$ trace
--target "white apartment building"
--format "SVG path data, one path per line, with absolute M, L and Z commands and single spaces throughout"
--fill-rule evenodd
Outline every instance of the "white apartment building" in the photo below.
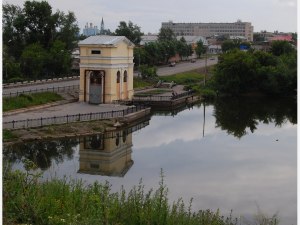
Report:
M 162 28 L 170 28 L 174 33 L 177 36 L 183 35 L 184 36 L 202 36 L 207 38 L 208 37 L 224 35 L 245 37 L 248 41 L 253 41 L 253 27 L 250 22 L 243 22 L 240 20 L 236 21 L 238 22 L 230 23 L 173 23 L 172 21 L 166 22 L 162 22 Z

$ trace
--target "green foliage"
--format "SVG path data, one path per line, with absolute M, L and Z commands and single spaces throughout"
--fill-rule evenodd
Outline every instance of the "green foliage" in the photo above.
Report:
M 297 124 L 297 103 L 294 98 L 272 98 L 264 97 L 256 98 L 252 97 L 225 97 L 216 98 L 216 101 L 214 103 L 215 108 L 214 111 L 214 115 L 216 119 L 216 127 L 220 127 L 222 130 L 226 130 L 228 134 L 232 135 L 238 138 L 241 138 L 249 132 L 253 133 L 257 128 L 258 123 L 264 123 L 266 124 L 273 123 L 277 126 L 281 127 L 280 126 L 287 121 L 293 124 Z
M 59 67 L 53 60 L 58 60 L 51 57 L 50 49 L 54 47 L 55 49 L 56 41 L 60 41 L 64 43 L 64 49 L 63 49 L 70 59 L 70 52 L 74 47 L 78 39 L 77 36 L 79 30 L 74 13 L 70 12 L 66 15 L 58 10 L 54 13 L 52 12 L 52 8 L 47 1 L 25 1 L 23 7 L 10 4 L 5 4 L 2 6 L 3 12 L 3 43 L 5 47 L 3 53 L 3 57 L 6 65 L 5 72 L 5 81 L 6 81 L 14 77 L 24 76 L 24 78 L 33 79 L 37 77 L 44 78 L 49 77 L 51 73 L 63 74 L 69 71 L 71 65 L 68 60 L 61 60 L 60 64 L 64 64 Z
M 196 49 L 195 50 L 198 57 L 200 58 L 202 54 L 203 54 L 207 51 L 206 50 L 204 46 L 202 41 L 200 39 L 197 43 Z
M 242 41 L 238 39 L 234 39 L 236 40 L 226 40 L 222 43 L 221 48 L 222 48 L 222 52 L 226 53 L 227 52 L 235 49 L 239 49 L 241 45 L 242 46 L 246 46 L 249 49 L 251 46 L 252 45 L 248 42 Z
M 31 79 L 34 79 L 41 78 L 44 73 L 44 69 L 46 66 L 47 61 L 48 57 L 46 50 L 39 44 L 32 44 L 27 47 L 24 50 L 21 57 L 21 66 L 23 74 Z
M 9 141 L 13 139 L 17 138 L 17 135 L 13 134 L 13 132 L 9 130 L 5 129 L 3 131 L 3 141 Z
M 134 89 L 137 88 L 141 88 L 148 87 L 154 85 L 154 84 L 153 80 L 145 79 L 138 77 L 134 77 L 133 85 Z
M 196 84 L 200 84 L 201 80 L 202 82 L 203 80 L 204 75 L 199 73 L 195 71 L 188 71 L 190 72 L 185 72 L 172 75 L 168 76 L 165 76 L 161 79 L 167 82 L 171 82 L 173 81 L 177 84 L 183 85 Z
M 170 206 L 168 196 L 169 191 L 165 184 L 163 172 L 161 176 L 158 189 L 146 191 L 144 186 L 142 180 L 127 193 L 122 186 L 119 192 L 111 193 L 111 186 L 108 182 L 101 184 L 96 182 L 87 186 L 80 180 L 54 179 L 52 181 L 38 182 L 41 174 L 34 171 L 36 167 L 32 162 L 25 160 L 23 162 L 27 170 L 25 173 L 18 171 L 12 171 L 5 163 L 3 178 L 3 219 L 5 224 L 13 223 L 42 224 L 133 224 L 192 224 L 209 224 L 232 225 L 237 224 L 237 220 L 230 217 L 226 218 L 220 215 L 219 211 L 213 212 L 210 210 L 201 210 L 197 212 L 192 212 L 192 200 L 186 205 L 181 198 Z
M 278 56 L 285 54 L 289 54 L 295 52 L 295 50 L 291 44 L 287 41 L 274 41 L 271 43 L 271 47 L 270 51 L 273 55 Z
M 176 37 L 173 31 L 169 28 L 161 28 L 158 35 L 158 41 L 172 41 L 176 40 Z
M 236 50 L 225 53 L 219 57 L 219 62 L 216 66 L 214 77 L 215 87 L 219 92 L 224 94 L 238 95 L 251 92 L 260 92 L 269 95 L 287 95 L 294 94 L 297 87 L 297 56 L 294 51 L 289 54 L 286 54 L 278 56 L 259 51 L 253 52 L 250 51 L 246 52 Z
M 136 25 L 135 25 L 130 21 L 129 21 L 127 26 L 127 23 L 125 21 L 121 21 L 117 29 L 115 30 L 115 34 L 119 36 L 124 36 L 126 37 L 132 42 L 136 45 L 137 45 L 140 43 L 141 39 L 141 36 L 144 34 L 140 31 L 140 27 Z
M 22 94 L 16 97 L 7 98 L 3 98 L 3 110 L 4 112 L 17 109 L 24 108 L 31 106 L 39 105 L 64 99 L 59 95 L 56 93 L 48 92 L 44 92 L 44 93 L 24 94 Z
M 145 65 L 141 65 L 140 67 L 140 71 L 142 78 L 153 78 L 157 77 L 157 69 L 156 67 L 152 67 Z

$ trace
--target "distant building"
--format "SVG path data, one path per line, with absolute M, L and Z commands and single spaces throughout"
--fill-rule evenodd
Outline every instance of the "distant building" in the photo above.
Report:
M 243 22 L 239 20 L 237 22 L 231 23 L 173 23 L 172 21 L 166 22 L 162 22 L 162 27 L 160 28 L 170 28 L 174 33 L 177 36 L 183 35 L 184 36 L 202 36 L 206 38 L 213 36 L 229 35 L 230 36 L 240 36 L 244 37 L 249 41 L 253 41 L 253 27 L 250 22 Z
M 109 29 L 105 29 L 103 18 L 102 18 L 100 26 L 100 28 L 99 30 L 97 26 L 93 26 L 92 22 L 91 24 L 90 22 L 90 27 L 88 23 L 86 25 L 84 29 L 83 30 L 83 35 L 87 37 L 91 36 L 100 35 L 110 35 L 111 33 Z
M 92 36 L 100 34 L 100 31 L 97 26 L 93 26 L 93 22 L 92 24 L 91 22 L 89 27 L 88 22 L 83 30 L 83 35 L 88 37 L 91 36 Z
M 176 36 L 177 40 L 179 40 L 183 37 L 185 39 L 186 43 L 192 45 L 193 48 L 195 46 L 197 42 L 202 41 L 203 45 L 206 46 L 208 45 L 208 43 L 205 37 L 201 36 L 177 36 L 177 38 Z
M 158 39 L 158 35 L 145 35 L 141 36 L 141 38 L 140 45 L 145 46 L 143 45 L 148 44 L 152 42 L 156 42 Z
M 204 37 L 200 36 L 177 36 L 176 39 L 179 40 L 183 37 L 185 40 L 187 44 L 195 45 L 200 39 L 202 41 L 204 45 L 208 45 L 207 41 Z M 144 45 L 152 42 L 156 42 L 158 39 L 158 35 L 143 35 L 145 36 L 141 36 L 141 40 L 140 45 Z

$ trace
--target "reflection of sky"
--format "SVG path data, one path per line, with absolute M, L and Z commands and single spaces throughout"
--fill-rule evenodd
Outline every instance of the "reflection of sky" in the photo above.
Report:
M 194 198 L 193 209 L 220 209 L 222 214 L 228 214 L 232 208 L 235 216 L 247 216 L 255 214 L 258 207 L 270 216 L 278 212 L 282 224 L 296 224 L 296 126 L 289 123 L 284 124 L 280 127 L 276 127 L 272 124 L 264 124 L 260 123 L 255 131 L 238 139 L 215 127 L 215 119 L 212 115 L 214 107 L 206 107 L 205 134 L 203 139 L 203 107 L 196 108 L 178 113 L 175 117 L 169 116 L 153 116 L 150 121 L 150 125 L 133 134 L 133 150 L 132 157 L 134 164 L 124 178 L 106 177 L 77 174 L 79 157 L 77 149 L 73 159 L 57 168 L 54 164 L 45 176 L 52 176 L 57 175 L 61 177 L 65 175 L 75 178 L 83 178 L 89 182 L 109 180 L 114 191 L 118 191 L 122 184 L 128 187 L 138 184 L 140 177 L 147 188 L 158 186 L 160 168 L 163 168 L 166 183 L 170 191 L 170 201 L 176 200 L 181 196 L 187 203 L 192 196 Z

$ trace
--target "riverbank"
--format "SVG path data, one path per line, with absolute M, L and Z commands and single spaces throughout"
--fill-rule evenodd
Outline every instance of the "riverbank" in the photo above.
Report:
M 39 173 L 33 172 L 35 165 L 29 161 L 23 161 L 28 172 L 12 171 L 5 164 L 3 179 L 3 223 L 8 224 L 100 224 L 183 224 L 187 225 L 192 224 L 213 224 L 228 225 L 241 224 L 241 219 L 233 218 L 231 214 L 227 217 L 221 215 L 219 211 L 214 212 L 208 209 L 195 212 L 192 209 L 192 200 L 187 204 L 180 198 L 171 205 L 168 200 L 169 190 L 164 182 L 164 176 L 161 171 L 161 178 L 159 182 L 159 187 L 155 190 L 146 191 L 142 181 L 127 192 L 122 186 L 120 192 L 112 193 L 109 182 L 102 184 L 97 182 L 92 185 L 87 186 L 81 181 L 70 180 L 66 178 L 62 180 L 54 179 L 51 181 L 39 182 Z M 253 224 L 264 221 L 263 225 L 278 225 L 277 215 L 270 218 L 260 215 Z

